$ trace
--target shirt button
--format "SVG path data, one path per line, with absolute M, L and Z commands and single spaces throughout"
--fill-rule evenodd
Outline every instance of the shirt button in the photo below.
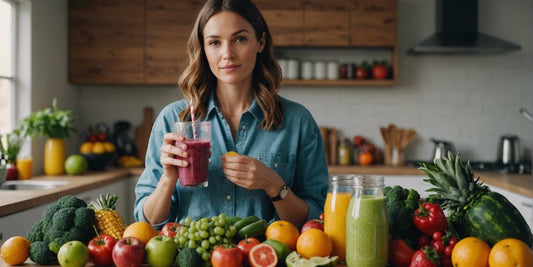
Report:
M 278 163 L 275 163 L 274 166 L 275 167 L 277 168 L 278 167 Z
M 246 130 L 246 126 L 244 124 L 241 128 L 242 130 Z
M 227 200 L 231 200 L 232 197 L 229 193 L 227 196 L 226 194 L 226 198 Z

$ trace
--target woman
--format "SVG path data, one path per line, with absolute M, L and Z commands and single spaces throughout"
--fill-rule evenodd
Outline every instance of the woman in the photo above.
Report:
M 284 219 L 299 227 L 309 219 L 317 218 L 323 207 L 327 190 L 328 174 L 320 131 L 310 113 L 302 106 L 277 95 L 281 78 L 280 69 L 273 55 L 272 38 L 264 19 L 255 5 L 250 0 L 209 0 L 200 12 L 188 42 L 189 64 L 180 77 L 179 83 L 186 99 L 171 103 L 162 110 L 154 123 L 146 155 L 146 167 L 136 187 L 135 217 L 139 221 L 147 221 L 159 229 L 164 223 L 185 218 L 209 217 L 223 213 L 227 215 L 244 217 L 254 215 L 267 220 Z M 178 182 L 178 168 L 187 166 L 188 162 L 177 157 L 187 157 L 187 148 L 183 141 L 184 137 L 174 133 L 173 123 L 179 120 L 185 121 L 191 118 L 188 100 L 192 100 L 196 119 L 210 121 L 212 125 L 211 140 L 211 154 L 208 172 L 209 185 L 205 188 L 182 187 Z M 236 151 L 239 155 L 223 156 L 229 151 Z

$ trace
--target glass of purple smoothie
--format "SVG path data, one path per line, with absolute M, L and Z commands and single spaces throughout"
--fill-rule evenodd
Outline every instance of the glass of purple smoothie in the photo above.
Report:
M 185 137 L 183 143 L 187 145 L 187 153 L 190 155 L 186 158 L 177 156 L 180 160 L 185 160 L 189 163 L 187 167 L 179 167 L 178 170 L 179 183 L 183 186 L 200 187 L 208 187 L 208 168 L 210 148 L 211 122 L 205 121 L 189 122 L 177 122 L 174 124 L 176 132 Z

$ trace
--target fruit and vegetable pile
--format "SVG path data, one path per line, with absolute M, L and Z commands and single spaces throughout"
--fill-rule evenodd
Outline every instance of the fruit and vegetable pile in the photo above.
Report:
M 136 222 L 126 226 L 120 214 L 115 210 L 116 196 L 107 194 L 89 204 L 74 196 L 66 196 L 49 205 L 40 219 L 29 229 L 26 237 L 16 236 L 5 241 L 0 250 L 2 259 L 9 265 L 18 265 L 30 258 L 33 262 L 43 265 L 59 264 L 65 267 L 85 266 L 89 261 L 98 266 L 139 266 L 146 264 L 159 267 L 170 266 L 290 266 L 336 266 L 338 257 L 332 255 L 332 241 L 324 231 L 323 216 L 306 222 L 300 230 L 288 221 L 280 220 L 269 223 L 263 219 L 253 216 L 242 218 L 221 214 L 207 218 L 184 218 L 180 221 L 167 223 L 159 232 L 146 222 Z M 386 206 L 389 219 L 389 266 L 421 267 L 426 266 L 533 266 L 532 241 L 531 229 L 515 207 L 504 197 L 492 191 L 473 176 L 469 164 L 463 164 L 458 156 L 449 155 L 445 158 L 436 160 L 434 164 L 422 164 L 420 168 L 428 177 L 424 180 L 433 186 L 428 191 L 435 193 L 423 200 L 416 190 L 396 186 L 385 188 Z

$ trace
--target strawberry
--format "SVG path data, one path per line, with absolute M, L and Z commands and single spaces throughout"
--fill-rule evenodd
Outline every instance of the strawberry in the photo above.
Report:
M 439 265 L 439 259 L 438 255 L 436 251 L 433 247 L 427 246 L 425 246 L 419 250 L 414 253 L 411 259 L 411 262 L 410 267 L 438 267 Z

